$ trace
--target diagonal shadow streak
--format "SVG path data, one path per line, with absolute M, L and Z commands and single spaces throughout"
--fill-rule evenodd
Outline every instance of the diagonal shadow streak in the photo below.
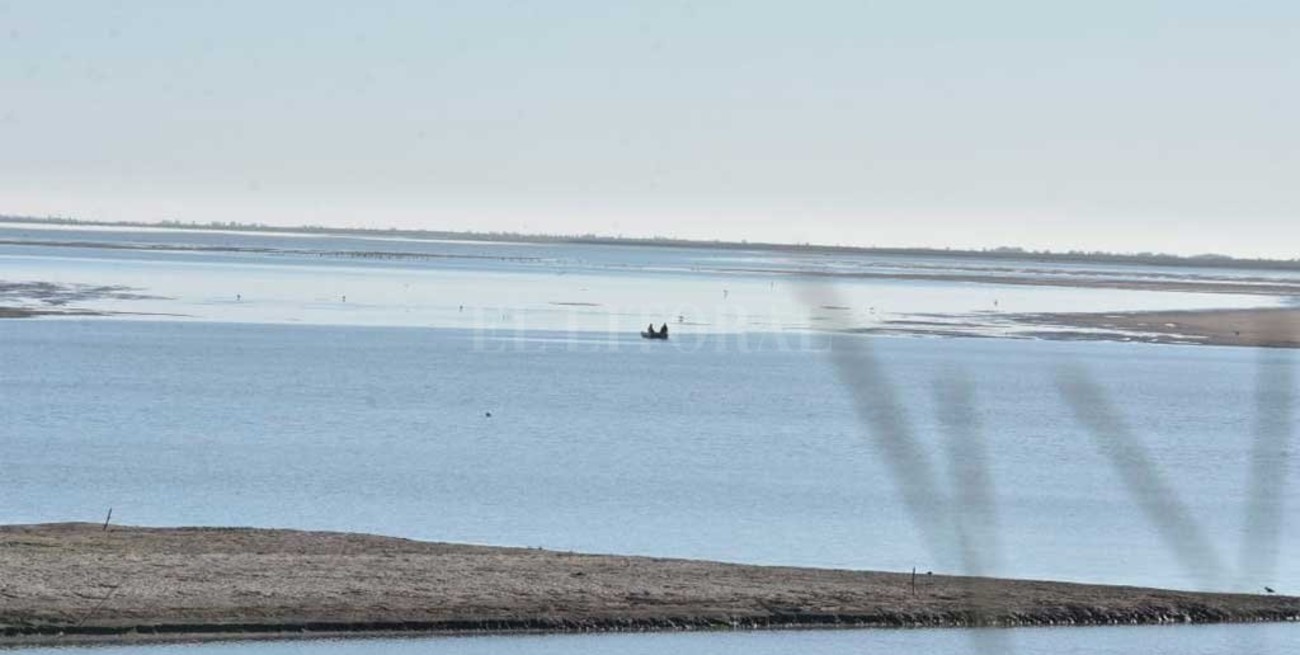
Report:
M 973 576 L 982 576 L 995 566 L 1001 551 L 998 547 L 995 500 L 987 449 L 975 410 L 975 395 L 970 380 L 960 373 L 935 381 L 935 399 L 946 440 L 945 451 L 952 474 L 956 514 L 953 518 L 957 525 L 962 569 Z
M 956 561 L 966 575 L 983 576 L 1000 564 L 994 487 L 975 408 L 973 387 L 966 377 L 959 375 L 934 382 L 934 396 L 945 435 L 945 452 L 952 476 L 953 502 L 943 500 L 937 476 L 915 438 L 900 401 L 874 357 L 868 338 L 839 338 L 831 350 L 831 360 L 873 442 L 884 457 L 907 508 L 936 561 Z M 1222 590 L 1229 571 L 1207 534 L 1170 486 L 1149 453 L 1098 385 L 1080 367 L 1070 366 L 1059 368 L 1056 383 L 1067 404 L 1121 479 L 1128 496 L 1190 578 L 1206 590 Z M 1288 450 L 1296 419 L 1294 366 L 1288 354 L 1267 349 L 1259 354 L 1255 408 L 1257 417 L 1248 478 L 1248 498 L 1240 554 L 1240 569 L 1257 591 L 1276 571 L 1284 513 L 1281 493 L 1286 482 Z M 1010 652 L 1011 643 L 998 631 L 976 631 L 971 635 L 978 652 Z M 814 286 L 802 289 L 800 296 L 807 306 L 840 305 L 833 288 Z M 969 590 L 974 622 L 983 622 L 982 608 L 993 600 L 975 585 Z
M 945 450 L 953 476 L 954 502 L 947 501 L 941 490 L 938 477 L 916 437 L 893 385 L 886 379 L 866 337 L 838 335 L 828 352 L 836 373 L 848 391 L 856 414 L 866 427 L 868 438 L 882 455 L 905 505 L 935 562 L 954 562 L 964 576 L 983 576 L 997 560 L 994 517 L 994 499 L 989 465 L 982 438 L 976 426 L 971 384 L 963 377 L 935 387 L 947 438 Z M 970 603 L 970 623 L 979 625 L 987 623 L 994 598 L 991 591 L 974 578 L 965 591 Z M 998 630 L 974 630 L 970 634 L 975 653 L 1011 653 L 1014 649 L 1006 633 Z M 834 289 L 819 285 L 800 288 L 801 300 L 810 308 L 825 305 L 839 305 Z
M 1255 397 L 1256 426 L 1250 454 L 1246 511 L 1239 556 L 1240 573 L 1248 590 L 1257 591 L 1271 583 L 1277 569 L 1283 519 L 1282 492 L 1285 485 L 1288 453 L 1295 417 L 1294 401 L 1296 389 L 1293 361 L 1289 352 L 1272 349 L 1262 349 L 1258 354 Z
M 1220 590 L 1226 578 L 1226 568 L 1207 535 L 1167 481 L 1142 443 L 1120 417 L 1119 413 L 1103 392 L 1082 369 L 1076 366 L 1063 366 L 1058 370 L 1057 385 L 1068 406 L 1092 438 L 1096 446 L 1119 476 L 1130 498 L 1186 573 L 1203 588 L 1209 590 Z
M 953 542 L 949 523 L 943 519 L 946 513 L 943 499 L 938 492 L 937 477 L 911 430 L 894 387 L 886 379 L 872 351 L 869 339 L 858 336 L 834 335 L 828 354 L 837 375 L 848 392 L 855 413 L 866 427 L 868 438 L 884 459 L 895 486 L 899 489 L 905 508 L 913 519 L 932 558 L 938 561 L 947 560 L 948 552 L 942 546 Z M 834 290 L 820 285 L 799 287 L 801 298 L 808 307 L 838 304 Z
M 986 444 L 975 407 L 974 386 L 964 372 L 956 371 L 934 382 L 934 393 L 938 415 L 945 437 L 945 450 L 954 496 L 953 515 L 961 570 L 964 575 L 979 577 L 987 576 L 1000 565 L 1001 553 L 997 519 L 995 489 Z M 978 630 L 970 633 L 976 652 L 1007 653 L 1012 649 L 1006 632 L 996 630 Z M 994 599 L 991 591 L 976 580 L 968 592 L 975 624 L 988 624 Z
M 934 393 L 939 419 L 945 433 L 945 451 L 954 491 L 953 521 L 956 527 L 960 561 L 964 574 L 978 576 L 986 575 L 999 564 L 1000 544 L 998 537 L 994 487 L 987 450 L 974 404 L 973 386 L 965 375 L 957 372 L 934 383 Z

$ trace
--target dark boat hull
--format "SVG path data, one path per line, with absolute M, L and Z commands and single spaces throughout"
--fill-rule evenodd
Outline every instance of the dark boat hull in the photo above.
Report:
M 640 336 L 645 339 L 660 340 L 668 340 L 668 334 L 662 334 L 654 332 L 642 331 Z

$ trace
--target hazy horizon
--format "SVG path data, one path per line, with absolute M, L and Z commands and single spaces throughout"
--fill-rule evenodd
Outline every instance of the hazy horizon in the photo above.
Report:
M 1272 0 L 1239 7 L 1206 2 L 1100 3 L 1066 7 L 1019 1 L 989 4 L 820 2 L 807 5 L 667 2 L 630 6 L 571 1 L 536 7 L 511 2 L 427 3 L 398 0 L 365 6 L 296 2 L 82 4 L 0 1 L 0 78 L 11 101 L 0 106 L 0 210 L 19 215 L 66 215 L 88 220 L 209 222 L 571 234 L 888 247 L 1156 252 L 1292 259 L 1300 255 L 1300 195 L 1294 188 L 1300 142 L 1293 117 L 1300 114 L 1300 6 Z
M 536 231 L 532 232 L 462 229 L 445 230 L 432 228 L 390 226 L 386 225 L 336 226 L 313 224 L 284 225 L 233 221 L 211 221 L 203 222 L 168 219 L 157 221 L 105 220 L 66 216 L 28 216 L 0 212 L 0 224 L 13 221 L 26 225 L 45 225 L 57 227 L 92 227 L 193 230 L 213 232 L 231 232 L 271 230 L 282 232 L 338 231 L 344 233 L 359 231 L 381 235 L 390 232 L 489 238 L 608 240 L 638 243 L 661 241 L 666 243 L 715 244 L 730 246 L 745 246 L 787 248 L 857 248 L 866 250 L 973 253 L 1008 253 L 1134 257 L 1175 257 L 1187 259 L 1208 258 L 1227 258 L 1238 261 L 1298 262 L 1300 257 L 1247 257 L 1214 252 L 1206 252 L 1182 254 L 1156 251 L 1059 249 L 1033 249 L 1012 245 L 964 248 L 947 246 L 897 246 L 885 244 L 867 246 L 818 242 L 799 242 L 717 238 L 695 239 L 661 235 L 636 236 L 617 234 Z

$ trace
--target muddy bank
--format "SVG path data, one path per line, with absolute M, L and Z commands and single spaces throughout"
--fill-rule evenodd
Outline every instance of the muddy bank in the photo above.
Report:
M 1254 309 L 1105 313 L 1066 313 L 1021 315 L 1008 318 L 1015 323 L 1067 329 L 1029 333 L 1040 338 L 1065 339 L 1083 339 L 1279 348 L 1300 348 L 1300 308 L 1262 308 Z
M 6 307 L 0 306 L 0 319 L 11 318 L 29 318 L 41 316 L 101 316 L 110 315 L 108 313 L 89 310 L 67 309 L 40 309 L 17 307 Z
M 65 284 L 41 281 L 10 281 L 0 280 L 0 319 L 11 318 L 28 318 L 44 316 L 102 316 L 136 314 L 129 312 L 112 312 L 72 307 L 76 303 L 100 300 L 128 300 L 161 299 L 161 297 L 142 294 L 133 288 L 117 285 Z
M 809 279 L 871 279 L 974 283 L 996 285 L 1103 289 L 1271 296 L 1300 296 L 1300 282 L 1284 280 L 1242 280 L 1222 278 L 1153 278 L 1059 276 L 1035 274 L 1003 274 L 993 275 L 977 272 L 845 272 L 799 271 L 794 275 Z M 771 274 L 776 275 L 784 272 L 776 269 L 738 268 L 728 270 Z
M 1071 625 L 1300 620 L 1300 598 L 1268 595 L 1205 594 L 1126 587 L 920 575 L 914 590 L 909 574 L 751 566 L 708 562 L 420 542 L 368 535 L 223 528 L 110 528 L 83 523 L 0 527 L 0 644 L 193 638 L 251 638 L 348 634 L 546 631 L 615 631 L 803 627 L 895 627 L 989 625 Z
M 130 287 L 118 285 L 69 284 L 40 281 L 10 281 L 0 280 L 0 301 L 21 302 L 34 302 L 46 307 L 64 307 L 74 303 L 97 300 L 135 300 L 162 299 L 162 297 L 143 294 Z

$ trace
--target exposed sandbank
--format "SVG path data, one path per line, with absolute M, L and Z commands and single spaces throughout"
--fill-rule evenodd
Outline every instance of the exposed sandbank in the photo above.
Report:
M 421 542 L 368 535 L 223 528 L 148 529 L 80 524 L 0 526 L 0 643 L 335 636 L 343 634 L 657 630 L 793 627 L 899 627 L 989 625 L 1079 625 L 1193 622 L 1291 621 L 1300 619 L 1300 597 L 1241 594 L 1209 594 L 1126 587 L 921 575 L 914 594 L 909 574 L 757 566 Z
M 104 316 L 109 314 L 102 312 L 89 310 L 69 309 L 48 309 L 17 307 L 6 307 L 0 306 L 0 319 L 9 318 L 31 318 L 41 316 Z
M 118 285 L 71 284 L 42 281 L 12 281 L 0 280 L 0 318 L 27 318 L 43 316 L 84 316 L 139 315 L 159 315 L 134 312 L 114 312 L 85 309 L 74 307 L 76 303 L 95 300 L 154 300 L 163 298 L 139 293 L 136 289 Z
M 990 274 L 975 270 L 943 272 L 861 271 L 842 272 L 798 271 L 794 272 L 775 269 L 746 268 L 728 270 L 772 274 L 790 274 L 809 279 L 865 279 L 956 282 L 997 285 L 1124 290 L 1271 296 L 1300 296 L 1300 281 L 1283 279 L 1269 280 L 1257 280 L 1214 278 L 1132 278 L 1113 276 L 1081 276 L 1045 275 L 1029 273 Z
M 1011 316 L 1012 321 L 1023 324 L 1075 328 L 1079 331 L 1061 330 L 1033 334 L 1042 338 L 1123 340 L 1130 341 L 1279 348 L 1300 348 L 1300 308 L 1243 309 L 1101 313 L 1057 313 Z

